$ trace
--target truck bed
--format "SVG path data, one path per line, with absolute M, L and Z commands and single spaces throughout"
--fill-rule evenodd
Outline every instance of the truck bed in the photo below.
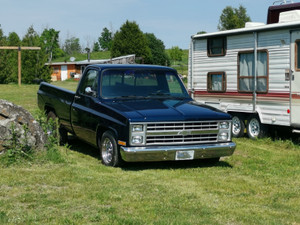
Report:
M 72 129 L 70 119 L 70 113 L 71 105 L 73 101 L 75 94 L 75 92 L 44 82 L 42 82 L 39 89 L 38 94 L 38 105 L 41 110 L 48 111 L 52 111 L 56 114 L 59 119 L 60 117 L 60 122 L 67 130 L 72 131 Z

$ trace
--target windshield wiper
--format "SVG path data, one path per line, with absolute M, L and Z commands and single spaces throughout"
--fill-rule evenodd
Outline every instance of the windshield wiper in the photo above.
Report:
M 144 96 L 140 96 L 132 95 L 128 95 L 126 96 L 119 96 L 112 98 L 115 99 L 143 99 L 146 97 Z

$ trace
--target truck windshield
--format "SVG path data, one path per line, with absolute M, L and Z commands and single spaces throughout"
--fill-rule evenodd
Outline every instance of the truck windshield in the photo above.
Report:
M 134 97 L 147 98 L 190 98 L 186 90 L 179 77 L 174 72 L 165 70 L 107 70 L 102 73 L 101 90 L 101 96 L 104 98 L 130 98 Z

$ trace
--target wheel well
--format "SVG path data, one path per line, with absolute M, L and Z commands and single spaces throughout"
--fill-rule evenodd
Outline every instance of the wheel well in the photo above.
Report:
M 96 134 L 97 141 L 96 141 L 98 148 L 101 140 L 102 135 L 107 131 L 111 131 L 115 136 L 117 136 L 115 131 L 114 130 L 104 126 L 100 126 L 100 124 L 97 128 L 97 136 Z
M 56 115 L 57 115 L 53 107 L 47 106 L 46 105 L 44 111 L 46 115 L 51 111 Z
M 249 117 L 254 116 L 256 116 L 259 120 L 260 122 L 260 117 L 258 113 L 251 113 L 235 112 L 227 112 L 232 116 L 236 116 L 245 121 L 247 121 Z

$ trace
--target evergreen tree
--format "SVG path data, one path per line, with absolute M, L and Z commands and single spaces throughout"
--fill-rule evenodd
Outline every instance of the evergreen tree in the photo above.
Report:
M 8 50 L 0 50 L 0 82 L 1 84 L 5 83 L 5 81 L 7 77 L 6 65 L 7 55 Z M 7 45 L 7 41 L 2 30 L 1 25 L 0 26 L 0 46 L 5 46 Z
M 163 42 L 159 39 L 152 33 L 145 33 L 145 36 L 147 40 L 151 53 L 151 59 L 150 63 L 153 64 L 169 66 L 170 62 L 169 58 L 165 51 L 165 47 Z
M 93 46 L 93 52 L 99 52 L 100 50 L 100 46 L 98 42 L 95 42 Z
M 6 75 L 7 75 L 5 80 L 4 83 L 14 83 L 18 82 L 18 51 L 16 50 L 8 50 L 6 56 L 6 66 L 5 71 L 6 69 Z M 10 46 L 19 46 L 21 45 L 21 41 L 17 33 L 13 32 L 11 33 L 10 33 L 7 39 L 7 45 Z
M 105 27 L 102 32 L 100 37 L 99 37 L 98 41 L 102 50 L 107 51 L 107 50 L 111 50 L 112 44 L 113 36 L 112 32 L 108 30 L 109 29 Z
M 47 81 L 51 80 L 50 79 L 50 68 L 44 65 L 48 60 L 48 56 L 43 45 L 43 44 L 39 36 L 33 28 L 31 25 L 27 31 L 27 32 L 22 41 L 22 45 L 25 46 L 38 46 L 42 48 L 43 49 L 39 51 L 31 50 L 22 51 L 22 82 L 25 83 L 33 83 L 35 79 L 41 79 Z
M 142 62 L 147 63 L 151 63 L 151 52 L 149 47 L 145 36 L 141 30 L 140 29 L 136 22 L 129 22 L 128 20 L 121 26 L 120 31 L 117 31 L 114 37 L 114 38 L 111 50 L 111 56 L 114 57 L 131 54 L 135 54 L 137 58 L 141 57 L 142 58 Z

